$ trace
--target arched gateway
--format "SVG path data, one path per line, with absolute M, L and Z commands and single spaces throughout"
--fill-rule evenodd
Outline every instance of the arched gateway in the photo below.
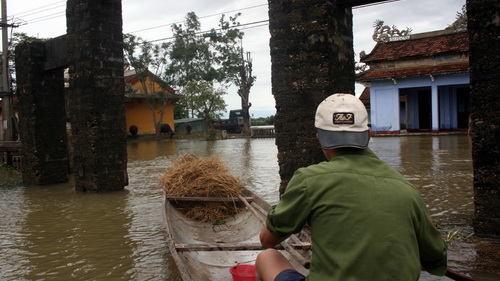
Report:
M 68 181 L 69 164 L 67 124 L 71 125 L 71 156 L 74 169 L 76 190 L 85 191 L 103 191 L 120 190 L 127 184 L 126 165 L 127 165 L 124 102 L 122 8 L 120 0 L 101 0 L 97 1 L 77 0 L 68 0 L 67 5 L 67 34 L 47 41 L 30 41 L 19 44 L 15 50 L 19 103 L 19 123 L 20 131 L 23 181 L 25 185 L 38 185 L 51 184 Z M 69 87 L 65 88 L 64 71 L 69 68 Z

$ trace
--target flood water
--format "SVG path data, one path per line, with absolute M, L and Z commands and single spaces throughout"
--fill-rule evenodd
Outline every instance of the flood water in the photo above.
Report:
M 242 179 L 246 186 L 271 203 L 277 202 L 279 181 L 277 157 L 277 150 L 273 139 L 231 139 L 209 142 L 202 140 L 165 139 L 159 140 L 135 139 L 128 142 L 128 163 L 129 185 L 122 191 L 99 194 L 74 192 L 73 183 L 28 188 L 22 186 L 19 173 L 15 171 L 0 171 L 0 280 L 180 280 L 166 246 L 162 218 L 162 192 L 157 181 L 178 154 L 189 153 L 201 156 L 219 155 L 230 168 L 232 174 Z M 437 224 L 445 231 L 459 230 L 463 234 L 472 233 L 473 203 L 471 146 L 468 136 L 457 135 L 453 136 L 438 136 L 383 137 L 373 138 L 370 145 L 377 154 L 407 177 L 421 192 Z M 467 273 L 477 271 L 471 264 L 477 255 L 473 245 L 457 244 L 456 249 L 450 249 L 450 268 Z M 494 275 L 477 280 L 496 280 Z

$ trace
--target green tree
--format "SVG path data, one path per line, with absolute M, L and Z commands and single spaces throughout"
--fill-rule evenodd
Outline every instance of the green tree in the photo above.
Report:
M 215 139 L 215 133 L 214 120 L 219 119 L 222 115 L 220 112 L 226 108 L 226 104 L 223 97 L 226 93 L 224 88 L 215 89 L 212 83 L 207 81 L 190 81 L 184 88 L 185 91 L 190 93 L 194 111 L 197 117 L 204 119 L 208 133 L 207 139 Z
M 212 85 L 218 84 L 222 90 L 235 82 L 235 78 L 240 72 L 242 61 L 240 44 L 243 34 L 237 27 L 239 24 L 236 18 L 241 14 L 237 14 L 227 20 L 224 15 L 221 16 L 218 29 L 212 29 L 207 33 L 203 32 L 198 18 L 193 11 L 187 14 L 184 24 L 176 25 L 171 26 L 174 34 L 174 41 L 170 53 L 170 61 L 165 74 L 165 80 L 171 84 L 184 89 L 190 83 L 197 83 L 205 81 Z M 186 104 L 192 117 L 194 117 L 195 111 L 197 111 L 195 101 L 198 97 L 189 91 L 183 90 L 186 100 Z M 225 107 L 219 110 L 225 111 Z
M 207 42 L 201 34 L 201 27 L 198 18 L 193 11 L 187 14 L 184 24 L 176 24 L 172 25 L 172 30 L 174 34 L 174 39 L 172 47 L 169 51 L 169 55 L 170 59 L 169 64 L 165 71 L 165 80 L 171 84 L 182 89 L 189 83 L 195 81 L 213 81 L 216 75 L 216 71 L 213 67 L 214 63 L 214 59 Z M 194 117 L 194 96 L 188 91 L 182 90 L 185 98 L 185 103 L 191 116 Z
M 255 126 L 259 126 L 274 125 L 274 115 L 273 115 L 266 117 L 252 118 L 252 122 Z
M 241 99 L 241 106 L 244 124 L 242 130 L 242 134 L 246 135 L 250 135 L 250 118 L 249 109 L 251 106 L 249 99 L 250 90 L 255 81 L 256 77 L 252 75 L 252 62 L 250 52 L 245 53 L 242 45 L 242 41 L 244 33 L 235 27 L 241 25 L 237 20 L 239 13 L 232 17 L 226 22 L 224 15 L 220 18 L 218 30 L 213 29 L 204 36 L 209 38 L 212 45 L 217 52 L 216 61 L 222 66 L 219 70 L 221 79 L 228 84 L 233 84 L 238 88 L 237 92 Z
M 18 44 L 25 41 L 35 41 L 33 40 L 44 41 L 48 39 L 40 39 L 35 37 L 29 36 L 25 33 L 21 33 L 15 32 L 9 41 L 8 49 L 8 53 L 7 55 L 9 63 L 9 75 L 10 87 L 15 94 L 16 85 L 15 72 L 15 65 L 14 50 L 17 45 Z M 1 50 L 0 53 L 1 55 Z
M 167 63 L 169 48 L 169 44 L 165 43 L 157 44 L 153 44 L 140 38 L 130 34 L 124 34 L 124 54 L 126 62 L 126 67 L 133 69 L 138 78 L 141 85 L 141 91 L 134 92 L 130 87 L 126 92 L 144 96 L 146 99 L 152 115 L 153 121 L 155 125 L 155 132 L 158 136 L 161 131 L 161 126 L 168 105 L 178 100 L 178 97 L 174 94 L 172 89 L 163 81 L 159 78 L 164 71 Z
M 174 120 L 187 118 L 189 117 L 189 113 L 188 108 L 186 104 L 186 99 L 184 98 L 182 98 L 175 104 L 174 109 Z

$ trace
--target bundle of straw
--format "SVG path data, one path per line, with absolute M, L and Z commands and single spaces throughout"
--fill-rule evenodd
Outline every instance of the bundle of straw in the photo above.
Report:
M 171 166 L 161 178 L 161 184 L 168 196 L 175 197 L 236 197 L 241 193 L 242 189 L 241 181 L 237 178 L 229 174 L 229 168 L 224 165 L 219 157 L 213 157 L 201 158 L 189 154 L 181 156 L 173 162 Z M 180 211 L 190 218 L 205 222 L 210 221 L 214 222 L 222 220 L 239 211 L 234 203 L 208 202 L 184 202 L 175 204 Z

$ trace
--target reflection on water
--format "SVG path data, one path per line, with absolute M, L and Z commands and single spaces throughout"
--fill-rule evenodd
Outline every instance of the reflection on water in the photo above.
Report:
M 178 274 L 167 250 L 162 222 L 161 205 L 162 192 L 158 185 L 158 180 L 174 158 L 183 152 L 202 156 L 219 155 L 230 168 L 232 174 L 242 179 L 246 186 L 272 203 L 277 202 L 279 182 L 277 156 L 277 150 L 273 139 L 231 139 L 212 142 L 201 140 L 140 139 L 128 141 L 128 161 L 129 184 L 124 191 L 101 194 L 90 194 L 73 191 L 73 183 L 27 188 L 19 185 L 19 175 L 0 172 L 0 213 L 0 280 L 179 280 Z M 466 232 L 471 232 L 473 209 L 472 171 L 469 139 L 465 136 L 447 136 L 427 137 L 386 137 L 374 138 L 370 145 L 379 156 L 400 171 L 419 188 L 435 219 L 444 229 L 459 229 Z M 461 265 L 474 258 L 474 251 L 472 247 L 459 257 L 470 256 L 463 261 L 458 257 L 451 260 L 457 261 L 456 268 L 467 271 L 472 269 Z
M 81 193 L 74 191 L 71 184 L 43 187 L 2 189 L 0 228 L 1 249 L 0 260 L 0 280 L 102 280 L 107 278 L 129 280 L 145 280 L 168 276 L 172 266 L 169 262 L 166 249 L 159 247 L 163 242 L 163 232 L 156 219 L 150 216 L 162 206 L 158 201 L 162 198 L 156 192 L 146 191 L 125 191 L 101 194 Z
M 473 213 L 473 185 L 471 151 L 471 145 L 468 137 L 464 136 L 414 137 L 398 137 L 376 138 L 371 144 L 372 149 L 378 154 L 380 158 L 386 161 L 399 171 L 419 189 L 430 209 L 435 221 L 440 221 L 444 219 L 444 223 L 448 224 L 471 225 Z
M 230 139 L 226 140 L 209 142 L 202 140 L 178 140 L 174 141 L 168 140 L 158 141 L 154 140 L 140 141 L 131 141 L 128 146 L 129 172 L 129 178 L 144 182 L 151 181 L 151 173 L 156 173 L 156 180 L 168 167 L 170 162 L 181 154 L 192 154 L 204 157 L 215 155 L 220 156 L 224 163 L 230 168 L 231 174 L 242 179 L 246 186 L 257 193 L 270 202 L 277 202 L 278 198 L 278 191 L 280 179 L 278 174 L 277 149 L 274 143 L 274 139 Z

